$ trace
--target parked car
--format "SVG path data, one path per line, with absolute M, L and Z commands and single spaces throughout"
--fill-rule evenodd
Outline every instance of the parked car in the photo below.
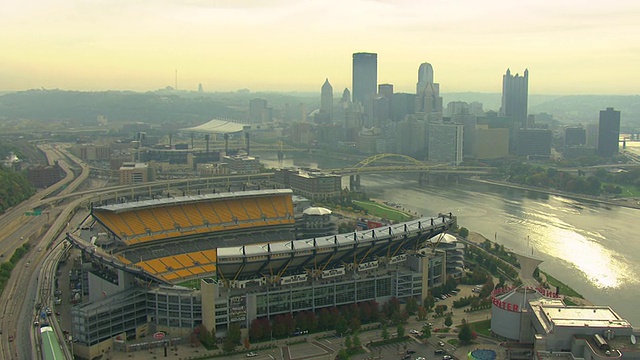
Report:
M 406 354 L 415 354 L 416 352 L 415 350 L 409 349 L 410 350 L 406 350 Z
M 417 335 L 421 334 L 420 333 L 420 332 L 414 329 L 411 329 L 410 332 L 410 334 Z
M 445 360 L 450 360 L 453 358 L 449 355 L 444 355 L 442 359 Z
M 440 354 L 444 354 L 444 350 L 442 349 L 435 349 L 434 352 L 435 355 Z
M 256 357 L 257 355 L 257 353 L 255 352 L 250 352 L 246 354 L 246 357 Z
M 442 346 L 441 347 L 445 346 L 444 342 L 440 341 L 438 342 L 438 346 Z

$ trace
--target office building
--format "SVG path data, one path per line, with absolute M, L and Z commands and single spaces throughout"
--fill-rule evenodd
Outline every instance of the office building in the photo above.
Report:
M 119 181 L 120 185 L 127 185 L 143 183 L 154 181 L 155 177 L 154 168 L 145 163 L 125 162 L 119 169 Z
M 463 141 L 464 125 L 460 124 L 444 123 L 429 123 L 428 128 L 428 160 L 443 163 L 458 165 L 463 161 Z
M 434 73 L 432 65 L 428 63 L 424 63 L 419 66 L 416 96 L 416 104 L 415 111 L 418 113 L 423 113 L 427 114 L 427 120 L 432 121 L 438 121 L 442 120 L 443 114 L 443 102 L 442 98 L 439 94 L 439 84 L 434 82 Z
M 352 101 L 355 103 L 359 103 L 364 106 L 375 97 L 377 89 L 377 54 L 373 53 L 354 53 L 353 56 L 352 83 Z
M 611 157 L 618 154 L 619 148 L 620 124 L 620 111 L 617 111 L 610 107 L 605 110 L 600 111 L 598 131 L 598 147 L 597 149 L 598 155 L 605 157 Z
M 471 142 L 472 148 L 470 152 L 470 156 L 476 159 L 492 159 L 501 158 L 509 156 L 509 129 L 503 128 L 490 128 L 486 125 L 478 125 L 474 130 L 473 142 Z M 467 133 L 465 129 L 465 142 L 467 138 Z
M 249 106 L 249 119 L 250 123 L 255 124 L 260 124 L 266 120 L 267 112 L 267 100 L 258 98 L 250 99 Z
M 520 128 L 527 128 L 528 103 L 528 71 L 526 68 L 522 77 L 517 73 L 514 77 L 511 73 L 509 68 L 503 77 L 502 102 L 500 112 L 501 116 L 511 117 L 518 122 Z
M 519 156 L 548 158 L 551 154 L 552 131 L 545 129 L 522 129 L 517 131 L 516 136 L 516 141 L 515 154 Z
M 327 78 L 321 88 L 321 98 L 320 113 L 328 117 L 328 122 L 332 122 L 333 106 L 333 89 Z

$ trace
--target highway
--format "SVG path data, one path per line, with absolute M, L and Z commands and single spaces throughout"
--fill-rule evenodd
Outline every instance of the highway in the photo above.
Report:
M 0 236 L 0 251 L 5 255 L 1 261 L 8 261 L 15 250 L 26 242 L 30 242 L 31 250 L 15 265 L 10 279 L 0 298 L 2 306 L 0 327 L 3 331 L 0 337 L 0 359 L 35 359 L 40 358 L 38 353 L 39 329 L 32 324 L 38 319 L 41 310 L 45 307 L 53 308 L 52 295 L 56 265 L 64 249 L 60 235 L 66 228 L 68 222 L 81 200 L 76 200 L 61 208 L 53 207 L 39 216 L 25 217 L 24 213 L 42 204 L 42 200 L 61 189 L 60 195 L 70 194 L 87 179 L 88 173 L 86 166 L 82 165 L 83 171 L 77 179 L 66 159 L 68 155 L 53 147 L 45 145 L 40 148 L 45 152 L 49 161 L 57 161 L 66 173 L 65 178 L 48 188 L 38 192 L 35 196 L 12 209 L 0 217 L 0 225 L 6 229 Z M 61 339 L 62 335 L 55 319 L 49 320 Z M 67 351 L 67 357 L 71 359 L 71 354 Z

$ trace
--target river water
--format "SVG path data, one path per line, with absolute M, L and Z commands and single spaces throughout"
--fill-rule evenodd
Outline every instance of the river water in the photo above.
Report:
M 441 212 L 451 212 L 458 217 L 458 224 L 481 234 L 517 252 L 533 254 L 545 261 L 539 267 L 576 290 L 596 305 L 608 305 L 633 324 L 640 325 L 640 314 L 635 303 L 640 297 L 640 227 L 636 224 L 640 218 L 640 210 L 569 199 L 563 197 L 491 185 L 471 183 L 452 184 L 445 187 L 418 185 L 415 174 L 392 176 L 388 175 L 362 175 L 361 182 L 370 197 L 401 204 L 407 209 L 426 216 L 436 215 Z M 285 159 L 281 166 L 337 167 L 346 165 L 330 160 Z M 265 154 L 260 159 L 269 167 L 278 167 L 275 155 Z

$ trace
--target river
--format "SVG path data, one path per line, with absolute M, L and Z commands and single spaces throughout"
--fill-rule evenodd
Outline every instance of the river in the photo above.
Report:
M 517 252 L 533 254 L 544 260 L 540 267 L 576 290 L 596 305 L 608 305 L 633 324 L 640 325 L 640 312 L 635 309 L 635 301 L 640 298 L 640 243 L 637 222 L 640 217 L 640 210 L 576 200 L 524 190 L 507 188 L 493 185 L 470 183 L 452 184 L 446 187 L 419 186 L 415 175 L 407 174 L 405 178 L 386 175 L 362 175 L 361 182 L 370 197 L 401 204 L 407 209 L 429 217 L 440 212 L 451 212 L 458 217 L 459 225 L 481 234 Z M 299 160 L 285 159 L 283 166 L 335 167 L 345 165 L 327 160 Z M 276 166 L 275 155 L 264 154 L 261 161 L 269 166 Z

